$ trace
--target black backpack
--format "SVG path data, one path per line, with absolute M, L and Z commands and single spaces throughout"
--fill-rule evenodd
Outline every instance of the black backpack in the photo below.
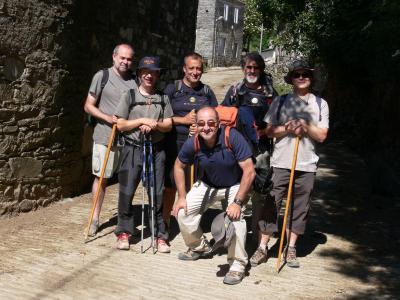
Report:
M 107 69 L 102 69 L 102 76 L 100 88 L 100 92 L 96 100 L 96 102 L 95 106 L 98 107 L 99 105 L 102 93 L 105 86 L 108 81 L 109 77 L 109 70 Z M 97 119 L 91 115 L 89 114 L 87 114 L 87 121 L 88 125 L 94 127 L 97 123 Z

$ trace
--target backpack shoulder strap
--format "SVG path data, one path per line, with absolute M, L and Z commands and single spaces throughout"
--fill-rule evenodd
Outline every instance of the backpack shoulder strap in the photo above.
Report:
M 243 80 L 238 81 L 238 82 L 231 86 L 232 90 L 231 101 L 231 105 L 236 106 L 236 107 L 240 106 L 240 101 L 239 96 L 240 98 L 239 92 L 242 87 L 244 83 L 244 80 Z
M 103 69 L 102 72 L 101 88 L 101 90 L 103 90 L 105 86 L 108 81 L 109 77 L 109 69 L 105 68 L 107 69 Z
M 203 91 L 204 95 L 208 98 L 210 98 L 210 93 L 211 89 L 207 84 L 203 84 Z
M 288 94 L 285 94 L 280 96 L 279 101 L 277 112 L 276 118 L 278 123 L 279 123 L 280 119 L 280 115 L 281 109 L 283 105 L 287 98 Z
M 102 74 L 102 77 L 100 87 L 100 92 L 96 100 L 96 106 L 98 106 L 100 102 L 103 90 L 108 81 L 109 77 L 109 70 L 106 68 L 101 70 Z
M 131 98 L 131 102 L 130 107 L 132 107 L 136 105 L 135 94 L 135 89 L 129 89 L 130 96 Z
M 200 150 L 200 145 L 199 136 L 197 132 L 194 137 L 194 146 L 195 154 L 197 154 Z
M 322 119 L 321 110 L 322 101 L 321 97 L 317 96 L 316 95 L 316 100 L 319 110 L 319 121 L 320 123 Z
M 174 83 L 175 90 L 173 95 L 175 96 L 181 92 L 182 92 L 182 80 L 175 80 Z
M 230 132 L 232 127 L 228 126 L 225 126 L 224 131 L 224 143 L 227 149 L 232 150 L 232 146 L 230 142 Z

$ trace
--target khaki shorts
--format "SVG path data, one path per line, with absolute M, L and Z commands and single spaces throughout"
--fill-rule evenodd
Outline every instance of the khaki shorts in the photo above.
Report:
M 94 176 L 100 177 L 105 157 L 106 156 L 107 146 L 99 144 L 93 143 L 92 158 L 92 172 Z M 111 178 L 118 168 L 119 164 L 120 148 L 115 146 L 114 145 L 111 149 L 108 160 L 104 175 L 104 178 Z

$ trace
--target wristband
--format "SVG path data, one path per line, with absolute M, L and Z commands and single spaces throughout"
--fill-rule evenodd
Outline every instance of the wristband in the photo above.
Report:
M 235 198 L 233 202 L 241 207 L 242 207 L 242 201 L 239 199 Z

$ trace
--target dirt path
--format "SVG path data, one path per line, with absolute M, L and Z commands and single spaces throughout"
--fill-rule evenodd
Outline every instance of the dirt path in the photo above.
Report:
M 97 237 L 87 244 L 83 243 L 83 232 L 90 206 L 90 195 L 84 195 L 54 204 L 47 208 L 13 218 L 0 220 L 0 298 L 7 299 L 221 299 L 390 299 L 400 298 L 398 278 L 400 274 L 399 251 L 399 225 L 397 220 L 400 210 L 400 199 L 385 198 L 372 195 L 368 191 L 369 184 L 365 164 L 341 143 L 329 141 L 321 150 L 321 161 L 307 234 L 299 242 L 300 269 L 284 268 L 278 276 L 274 271 L 276 258 L 274 253 L 267 263 L 248 271 L 248 275 L 240 285 L 231 287 L 222 284 L 222 278 L 227 270 L 226 253 L 221 253 L 210 259 L 193 262 L 182 262 L 177 259 L 177 253 L 186 249 L 180 236 L 177 232 L 176 222 L 173 226 L 172 253 L 168 255 L 146 253 L 141 255 L 139 241 L 128 252 L 115 251 L 115 238 L 112 232 L 116 223 L 116 206 L 118 186 L 114 185 L 109 188 L 103 210 L 101 230 Z M 241 77 L 240 70 L 209 71 L 204 78 L 205 82 L 216 88 L 218 99 L 222 99 L 227 87 Z M 134 201 L 138 212 L 141 194 L 140 190 Z M 217 210 L 210 210 L 205 218 L 206 223 Z M 270 252 L 275 253 L 276 247 Z

